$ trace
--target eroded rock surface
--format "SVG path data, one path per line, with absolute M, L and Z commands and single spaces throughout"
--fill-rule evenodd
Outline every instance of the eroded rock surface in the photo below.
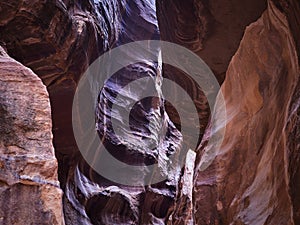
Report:
M 297 204 L 293 204 L 294 192 L 290 193 L 299 183 L 293 174 L 297 173 L 299 162 L 299 136 L 295 130 L 299 125 L 296 118 L 299 111 L 299 90 L 296 85 L 299 81 L 299 64 L 295 37 L 291 31 L 290 25 L 286 15 L 279 10 L 272 1 L 269 1 L 267 10 L 258 21 L 247 27 L 239 48 L 230 63 L 222 89 L 226 104 L 227 118 L 222 125 L 226 128 L 226 132 L 223 143 L 214 162 L 206 171 L 196 170 L 194 193 L 195 199 L 195 213 L 197 224 L 297 224 Z M 212 150 L 211 146 L 207 146 L 204 150 L 208 152 Z M 208 210 L 209 205 L 205 202 L 213 203 Z
M 2 47 L 0 47 L 0 134 L 0 199 L 0 224 L 6 225 L 17 224 L 15 225 L 28 224 L 55 224 L 59 225 L 64 224 L 64 220 L 62 212 L 62 194 L 57 177 L 57 161 L 54 155 L 54 150 L 52 142 L 52 127 L 49 97 L 45 87 L 40 79 L 28 68 L 8 56 Z
M 169 213 L 168 209 L 174 204 L 180 177 L 180 168 L 174 164 L 174 168 L 168 168 L 168 156 L 175 154 L 176 150 L 180 150 L 181 135 L 169 119 L 165 111 L 163 103 L 159 98 L 147 98 L 140 101 L 141 97 L 150 85 L 154 83 L 158 86 L 161 79 L 158 70 L 159 45 L 152 52 L 156 59 L 130 65 L 113 74 L 105 83 L 98 98 L 96 113 L 97 129 L 102 142 L 109 151 L 116 159 L 130 165 L 141 166 L 157 163 L 159 172 L 167 176 L 167 180 L 155 185 L 148 185 L 151 181 L 152 172 L 142 168 L 135 176 L 129 176 L 126 167 L 116 168 L 128 184 L 126 185 L 121 182 L 114 182 L 98 174 L 81 158 L 70 174 L 66 189 L 69 205 L 77 210 L 77 221 L 94 224 L 164 224 L 168 219 Z M 159 39 L 159 31 L 155 13 L 155 1 L 127 1 L 122 16 L 115 26 L 120 29 L 116 41 L 111 46 L 112 48 L 129 42 L 153 39 Z M 121 95 L 121 89 L 135 80 L 146 77 L 150 80 L 141 84 L 135 89 L 130 89 Z M 97 162 L 96 157 L 94 164 L 101 163 L 103 170 L 111 170 L 111 161 Z M 117 127 L 124 133 L 119 139 L 112 126 L 112 118 L 116 121 Z M 135 49 L 131 49 L 120 53 L 129 58 L 136 54 Z M 132 129 L 121 128 L 126 124 L 125 111 L 130 113 L 129 123 Z M 101 158 L 105 156 L 103 147 L 94 155 Z M 118 64 L 122 63 L 122 58 L 110 58 L 111 62 Z M 164 140 L 160 134 L 164 129 L 168 134 Z M 136 103 L 132 111 L 128 112 L 131 102 Z M 96 84 L 96 79 L 90 78 L 89 83 Z M 117 93 L 122 101 L 116 101 Z M 85 121 L 75 118 L 81 121 L 83 128 Z M 70 218 L 70 222 L 74 224 L 74 218 Z M 160 86 L 155 91 L 158 95 Z M 118 107 L 112 109 L 112 104 Z M 84 151 L 89 151 L 87 145 Z M 81 136 L 85 135 L 84 131 Z
M 248 0 L 240 1 L 236 0 L 232 1 L 217 1 L 211 0 L 207 1 L 203 0 L 196 1 L 190 0 L 183 2 L 179 0 L 167 0 L 161 1 L 157 0 L 157 11 L 161 34 L 161 39 L 177 43 L 190 49 L 202 58 L 212 70 L 221 84 L 224 80 L 225 76 L 230 60 L 237 50 L 246 26 L 260 17 L 262 12 L 266 9 L 266 1 L 254 0 L 255 1 Z M 165 69 L 165 76 L 175 71 L 167 67 Z M 176 74 L 180 80 L 180 71 L 175 70 Z
M 300 224 L 299 189 L 300 185 L 299 148 L 299 65 L 300 39 L 299 22 L 300 9 L 298 0 L 250 1 L 193 1 L 95 0 L 71 1 L 67 0 L 19 1 L 0 2 L 0 40 L 12 57 L 18 60 L 21 64 L 2 53 L 0 64 L 1 74 L 0 80 L 1 144 L 1 193 L 0 223 L 9 224 L 61 224 L 64 217 L 66 224 L 254 224 Z M 113 182 L 97 174 L 82 158 L 73 136 L 71 111 L 76 86 L 87 67 L 102 53 L 126 43 L 146 39 L 161 39 L 177 43 L 193 51 L 209 65 L 222 87 L 228 115 L 219 128 L 226 128 L 224 142 L 211 166 L 203 171 L 205 161 L 210 155 L 212 146 L 206 146 L 208 139 L 218 134 L 210 129 L 211 112 L 204 94 L 187 75 L 167 65 L 161 71 L 156 60 L 131 65 L 119 71 L 106 83 L 100 93 L 95 114 L 99 135 L 113 156 L 127 164 L 144 165 L 158 162 L 163 173 L 168 175 L 167 180 L 156 185 L 133 187 Z M 189 139 L 182 140 L 180 129 L 194 126 L 193 121 L 182 127 L 181 120 L 173 107 L 168 103 L 155 98 L 144 99 L 136 104 L 131 114 L 131 130 L 124 130 L 125 136 L 132 132 L 135 136 L 132 140 L 118 140 L 111 128 L 111 116 L 122 124 L 117 111 L 109 110 L 119 90 L 131 81 L 143 77 L 150 77 L 159 86 L 164 77 L 175 81 L 185 89 L 195 102 L 201 124 L 200 135 L 190 134 Z M 189 146 L 189 140 L 199 138 L 200 146 L 196 153 L 192 150 L 188 152 L 185 167 L 181 170 L 176 166 L 170 170 L 166 169 L 169 156 Z M 43 86 L 34 74 L 38 75 L 47 87 L 51 101 L 55 152 L 59 163 L 58 174 L 63 193 L 64 216 L 61 216 L 60 193 L 56 179 L 56 164 L 51 143 L 51 126 L 48 96 Z M 126 145 L 131 142 L 145 144 L 150 140 L 157 142 L 161 128 L 168 130 L 168 140 L 160 142 L 157 148 L 131 148 Z M 131 101 L 137 99 L 147 87 L 147 84 L 136 91 L 128 91 L 124 97 Z M 127 178 L 142 184 L 146 179 L 147 171 L 141 171 L 139 176 Z M 27 209 L 35 213 L 28 215 L 20 201 L 34 201 Z M 12 209 L 17 209 L 18 219 L 12 214 L 1 216 Z M 128 103 L 117 103 L 122 110 L 127 110 Z M 135 51 L 127 51 L 127 57 L 134 55 Z M 159 48 L 152 53 L 159 57 Z M 14 74 L 14 80 L 4 74 Z M 185 113 L 189 118 L 189 108 Z
M 238 48 L 241 39 L 246 26 L 257 19 L 266 8 L 266 1 L 257 0 L 253 1 L 212 1 L 198 1 L 190 0 L 183 2 L 179 0 L 168 0 L 164 1 L 157 1 L 157 14 L 160 31 L 160 36 L 162 40 L 173 42 L 185 47 L 192 51 L 205 61 L 212 71 L 220 84 L 224 81 L 225 76 L 230 60 Z M 186 90 L 193 100 L 198 111 L 200 122 L 200 137 L 202 137 L 209 122 L 211 112 L 206 98 L 201 87 L 199 88 L 197 83 L 188 75 L 182 71 L 167 64 L 164 64 L 163 71 L 163 76 L 176 82 Z M 166 103 L 166 109 L 171 119 L 179 129 L 182 125 L 179 116 L 169 103 Z M 190 110 L 186 109 L 185 115 L 190 116 Z M 193 123 L 184 125 L 190 127 L 194 125 Z M 190 135 L 193 139 L 198 137 Z M 181 60 L 187 60 L 182 58 Z

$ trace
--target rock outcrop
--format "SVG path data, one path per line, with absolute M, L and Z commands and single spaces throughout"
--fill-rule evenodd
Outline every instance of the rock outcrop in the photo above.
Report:
M 52 131 L 51 112 L 49 98 L 46 88 L 38 76 L 28 68 L 8 56 L 2 47 L 0 47 L 0 131 L 0 197 L 0 224 L 6 225 L 15 224 L 55 224 L 59 225 L 64 224 L 64 220 L 62 210 L 62 194 L 57 177 L 57 161 L 54 154 L 54 150 L 52 142 Z

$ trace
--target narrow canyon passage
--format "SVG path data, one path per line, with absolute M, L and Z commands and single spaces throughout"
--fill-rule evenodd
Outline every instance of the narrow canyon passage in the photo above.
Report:
M 241 1 L 189 0 L 44 0 L 40 1 L 8 0 L 0 4 L 0 224 L 70 224 L 98 225 L 122 224 L 227 225 L 231 224 L 270 225 L 300 224 L 300 166 L 300 78 L 300 4 L 298 0 L 245 0 Z M 96 102 L 91 101 L 93 116 L 86 118 L 88 114 L 87 103 L 80 99 L 80 87 L 84 88 L 86 84 Z M 125 166 L 110 174 L 119 174 L 117 180 L 109 179 L 109 174 L 114 162 L 106 159 L 106 151 Z M 104 68 L 110 76 L 101 86 L 97 75 L 88 77 L 85 84 L 81 86 L 87 71 L 96 73 Z M 212 75 L 215 82 L 198 84 L 199 70 Z M 203 68 L 198 67 L 185 51 L 203 60 Z M 95 138 L 104 145 L 95 152 L 91 153 Z M 173 49 L 167 51 L 159 40 L 173 43 Z M 177 83 L 178 88 L 163 89 L 169 82 Z M 136 58 L 141 61 L 121 66 L 126 62 Z M 180 55 L 175 44 L 186 49 Z M 121 48 L 130 43 L 140 43 L 129 48 Z M 107 61 L 98 63 L 104 53 Z M 186 93 L 187 98 L 183 99 L 180 88 Z M 172 67 L 167 60 L 176 61 Z M 210 98 L 220 105 L 211 104 Z M 114 55 L 112 50 L 121 49 Z M 153 40 L 144 45 L 144 40 Z M 193 75 L 188 73 L 192 67 Z M 217 146 L 218 139 L 223 141 Z M 168 95 L 170 100 L 163 99 Z M 102 171 L 97 171 L 99 165 Z

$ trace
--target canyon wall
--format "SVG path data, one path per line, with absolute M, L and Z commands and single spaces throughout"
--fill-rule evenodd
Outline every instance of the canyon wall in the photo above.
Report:
M 0 101 L 1 125 L 0 130 L 1 134 L 0 143 L 0 200 L 1 204 L 0 211 L 0 224 L 63 224 L 64 220 L 62 209 L 62 194 L 57 177 L 57 161 L 54 155 L 54 150 L 52 142 L 52 131 L 51 114 L 49 98 L 46 88 L 38 76 L 28 68 L 8 56 L 2 47 L 0 47 Z
M 211 168 L 206 171 L 196 170 L 195 191 L 196 216 L 200 224 L 208 224 L 211 218 L 219 218 L 219 224 L 296 224 L 298 211 L 297 206 L 293 203 L 293 196 L 290 191 L 296 187 L 292 184 L 297 182 L 294 176 L 291 180 L 291 166 L 294 174 L 298 169 L 299 159 L 296 152 L 300 145 L 291 147 L 291 142 L 298 142 L 295 131 L 298 125 L 296 117 L 299 112 L 299 99 L 295 100 L 298 91 L 297 86 L 299 82 L 299 68 L 297 52 L 294 38 L 285 15 L 270 0 L 267 11 L 263 13 L 261 18 L 247 28 L 238 50 L 230 62 L 222 88 L 226 104 L 227 118 L 223 125 L 227 128 L 223 143 Z M 203 201 L 215 201 L 214 207 L 205 216 L 201 214 L 202 208 L 207 208 Z M 203 149 L 210 155 L 211 147 L 207 146 Z M 292 141 L 291 136 L 296 137 Z M 202 196 L 198 200 L 197 196 Z
M 43 0 L 23 1 L 12 0 L 0 3 L 0 80 L 0 148 L 1 154 L 0 171 L 0 224 L 221 224 L 300 224 L 300 208 L 298 191 L 300 187 L 300 138 L 299 134 L 300 94 L 299 68 L 300 38 L 300 4 L 297 0 L 241 1 L 179 1 L 110 0 L 98 1 Z M 147 169 L 141 169 L 137 175 L 126 178 L 126 167 L 124 167 L 126 181 L 135 185 L 129 185 L 111 180 L 98 173 L 82 155 L 82 146 L 78 147 L 73 134 L 72 121 L 78 120 L 84 138 L 85 121 L 71 115 L 74 104 L 76 112 L 81 110 L 80 103 L 73 99 L 78 83 L 86 70 L 101 54 L 130 42 L 151 39 L 169 41 L 185 47 L 203 59 L 215 75 L 221 87 L 217 102 L 223 97 L 225 105 L 212 112 L 204 92 L 188 74 L 167 64 L 159 65 L 160 46 L 152 47 L 153 59 L 129 65 L 117 72 L 100 87 L 95 108 L 95 124 L 87 129 L 96 129 L 104 147 L 117 159 L 129 165 L 142 166 L 157 164 L 156 174 L 167 177 L 164 181 L 150 185 L 153 178 Z M 184 140 L 180 131 L 194 127 L 193 121 L 183 124 L 176 108 L 171 103 L 156 97 L 149 97 L 137 102 L 130 112 L 130 103 L 140 99 L 154 81 L 154 93 L 161 98 L 161 86 L 167 79 L 177 82 L 189 95 L 195 104 L 200 122 L 199 133 L 190 133 Z M 124 139 L 119 139 L 113 130 L 112 120 L 122 127 L 125 123 L 120 114 L 128 111 L 130 128 L 123 130 Z M 121 93 L 122 88 L 140 78 L 150 78 L 137 89 Z M 187 152 L 184 167 L 170 163 L 171 159 Z M 219 137 L 221 131 L 225 131 L 222 145 L 217 149 L 208 140 Z M 226 118 L 221 117 L 216 128 L 211 126 L 213 119 L 219 116 L 219 110 L 226 110 Z M 120 52 L 126 58 L 134 58 L 138 53 L 136 49 Z M 198 140 L 198 148 L 187 151 L 194 139 Z M 112 64 L 121 64 L 123 59 L 110 58 Z M 94 157 L 104 157 L 103 147 Z M 191 112 L 182 105 L 185 114 L 188 119 Z M 118 94 L 127 101 L 116 101 Z M 161 139 L 162 129 L 167 135 Z M 102 167 L 110 168 L 109 162 Z M 88 144 L 83 151 L 90 150 Z

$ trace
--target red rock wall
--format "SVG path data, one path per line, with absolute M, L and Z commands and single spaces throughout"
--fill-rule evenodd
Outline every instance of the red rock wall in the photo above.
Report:
M 1 112 L 2 164 L 0 191 L 0 224 L 25 224 L 34 223 L 59 224 L 65 219 L 66 224 L 248 224 L 300 224 L 300 178 L 299 101 L 300 5 L 298 0 L 240 1 L 145 1 L 139 0 L 91 1 L 87 0 L 77 1 L 12 1 L 0 3 L 0 44 L 5 47 L 11 58 L 2 53 L 0 68 L 0 107 L 7 107 L 7 102 L 24 101 L 20 106 L 10 110 L 17 113 L 8 124 L 7 113 Z M 195 153 L 189 151 L 185 166 L 179 174 L 178 170 L 170 171 L 168 180 L 155 186 L 148 186 L 137 189 L 112 182 L 100 176 L 82 159 L 73 136 L 72 123 L 72 109 L 73 97 L 78 81 L 87 67 L 100 55 L 110 49 L 129 42 L 146 39 L 160 39 L 177 43 L 193 51 L 207 63 L 218 79 L 226 102 L 227 117 L 218 129 L 226 129 L 223 145 L 216 153 L 207 142 L 219 133 L 210 129 L 212 115 L 204 94 L 187 75 L 165 64 L 161 75 L 175 81 L 185 88 L 196 104 L 200 121 L 200 137 L 190 134 L 189 139 L 199 138 L 201 143 Z M 141 64 L 127 67 L 118 74 L 123 79 L 111 79 L 100 94 L 102 101 L 98 100 L 97 117 L 99 132 L 116 157 L 126 162 L 149 163 L 165 154 L 169 149 L 162 145 L 158 155 L 146 150 L 142 154 L 122 147 L 116 140 L 113 132 L 108 132 L 109 124 L 104 121 L 105 111 L 117 88 L 140 76 L 159 77 L 157 64 L 148 61 L 148 65 Z M 147 99 L 137 106 L 134 116 L 137 137 L 155 135 L 158 131 L 154 129 L 148 131 L 149 122 L 160 116 L 164 118 L 172 137 L 172 145 L 179 149 L 180 145 L 189 146 L 189 140 L 181 141 L 179 132 L 182 127 L 178 114 L 169 103 L 164 104 L 154 99 Z M 19 130 L 18 137 L 23 137 L 33 125 L 25 121 L 33 121 L 31 112 L 24 110 L 22 104 L 39 105 L 34 108 L 44 121 L 30 135 L 38 136 L 42 130 L 49 135 L 37 140 L 25 148 L 29 153 L 19 149 L 22 138 L 16 139 L 6 130 Z M 55 153 L 58 160 L 58 176 L 63 193 L 64 219 L 61 214 L 60 189 L 48 183 L 56 182 L 56 162 L 52 153 L 49 99 L 51 104 Z M 19 219 L 9 212 L 20 202 L 27 202 L 31 198 L 36 202 L 28 208 L 19 205 Z M 28 165 L 15 161 L 15 157 L 29 157 Z M 28 81 L 19 74 L 23 70 L 35 85 L 28 87 Z M 35 75 L 42 79 L 49 92 L 48 96 Z M 10 175 L 23 172 L 26 179 L 18 179 Z M 6 79 L 8 72 L 14 75 L 18 83 Z M 216 157 L 206 170 L 208 159 L 214 158 L 214 153 Z M 31 177 L 37 174 L 41 178 L 37 181 Z M 18 90 L 30 99 L 21 98 Z M 167 163 L 165 159 L 160 161 L 162 167 Z M 44 93 L 31 98 L 33 93 Z M 128 51 L 128 57 L 136 53 Z M 31 155 L 37 156 L 32 163 Z M 16 97 L 9 95 L 11 89 Z M 44 147 L 39 151 L 40 141 Z M 131 93 L 132 98 L 139 93 Z M 152 109 L 155 113 L 148 116 Z M 32 140 L 26 136 L 24 140 Z M 36 213 L 28 213 L 37 209 Z
M 291 182 L 288 169 L 290 165 L 289 157 L 293 157 L 293 163 L 299 163 L 295 158 L 290 155 L 290 138 L 291 132 L 297 124 L 290 121 L 297 113 L 293 100 L 296 91 L 296 86 L 299 81 L 299 70 L 298 59 L 294 37 L 290 30 L 286 16 L 270 1 L 267 10 L 257 22 L 251 24 L 246 30 L 238 50 L 231 60 L 222 89 L 226 102 L 227 120 L 224 124 L 226 131 L 224 141 L 217 155 L 217 159 L 208 171 L 200 172 L 195 181 L 195 195 L 206 196 L 195 200 L 200 206 L 197 210 L 198 221 L 208 223 L 209 218 L 204 222 L 201 215 L 201 201 L 210 200 L 209 193 L 214 193 L 215 209 L 214 216 L 218 215 L 221 224 L 294 224 L 292 198 L 289 192 Z M 202 181 L 210 176 L 213 180 L 209 189 Z M 294 105 L 294 110 L 291 111 L 291 105 Z M 208 147 L 205 151 L 211 151 Z
M 52 133 L 51 112 L 49 98 L 46 88 L 36 74 L 31 70 L 8 56 L 2 47 L 0 47 L 0 125 L 0 220 L 0 224 L 54 224 L 59 225 L 64 223 L 62 208 L 62 194 L 57 177 L 57 161 L 54 155 L 54 150 L 52 142 Z

